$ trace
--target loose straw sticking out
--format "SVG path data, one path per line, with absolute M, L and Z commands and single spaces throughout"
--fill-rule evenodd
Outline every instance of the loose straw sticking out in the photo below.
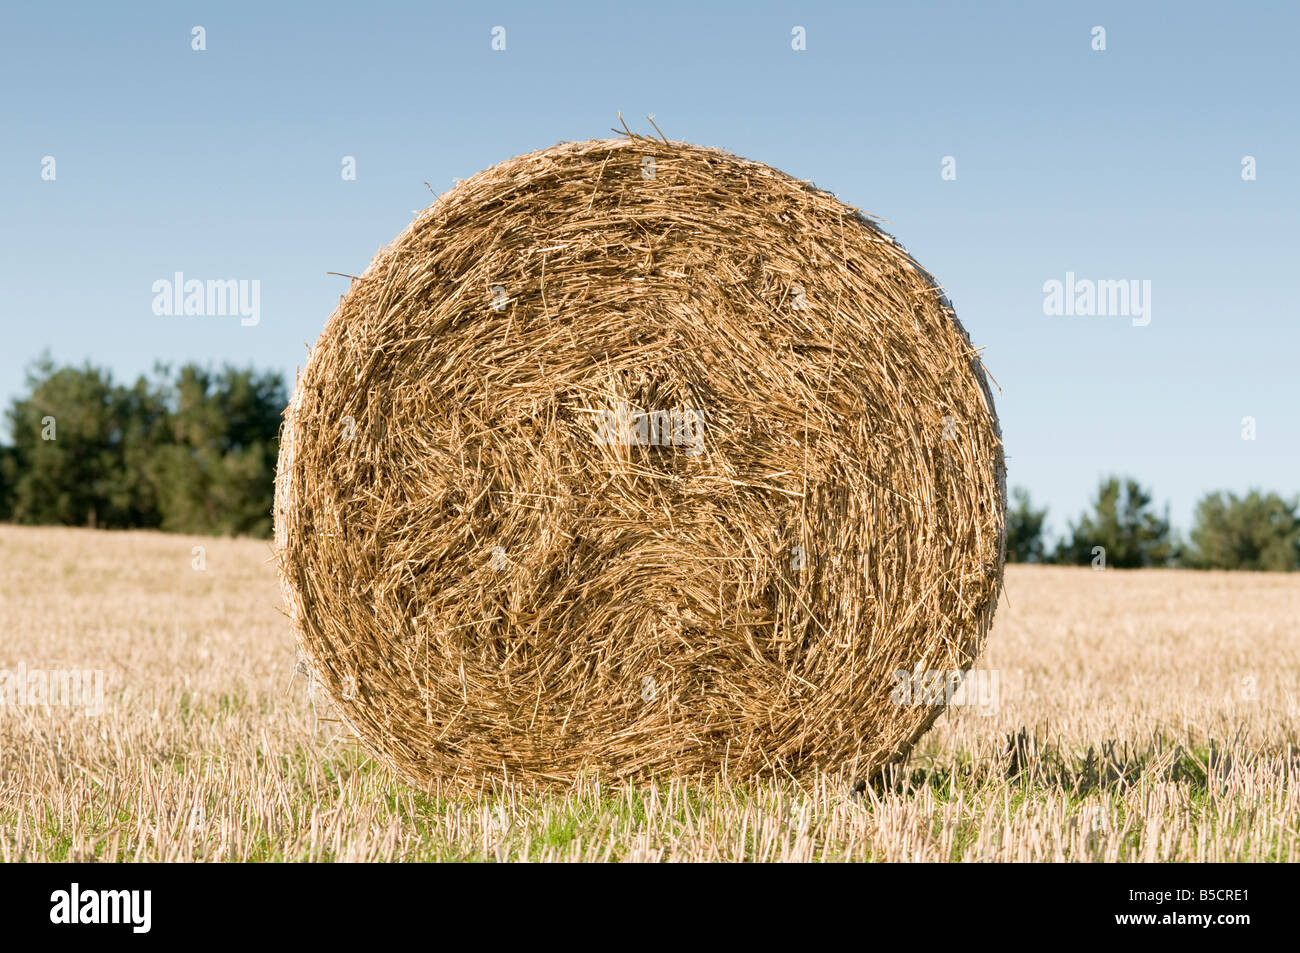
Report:
M 614 778 L 839 770 L 859 781 L 904 756 L 942 709 L 918 690 L 899 704 L 900 673 L 965 671 L 980 651 L 1001 589 L 1005 482 L 1000 432 L 981 362 L 933 279 L 866 217 L 806 183 L 724 152 L 632 135 L 563 145 L 509 160 L 457 185 L 423 213 L 353 283 L 311 353 L 286 416 L 276 494 L 277 556 L 291 616 L 312 671 L 363 744 L 417 782 L 498 775 L 562 784 L 585 772 Z

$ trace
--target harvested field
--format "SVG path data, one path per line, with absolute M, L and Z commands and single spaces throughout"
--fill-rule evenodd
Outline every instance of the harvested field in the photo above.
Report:
M 1295 860 L 1300 854 L 1300 798 L 1297 794 L 1300 694 L 1300 580 L 1287 575 L 1010 567 L 988 648 L 975 670 L 999 672 L 996 710 L 954 705 L 925 736 L 894 783 L 856 795 L 825 778 L 608 786 L 583 781 L 563 790 L 539 790 L 511 780 L 424 793 L 363 754 L 296 675 L 294 650 L 267 544 L 255 541 L 0 526 L 0 670 L 102 670 L 104 710 L 95 717 L 60 707 L 0 706 L 0 860 L 112 859 L 299 860 L 555 859 L 696 860 Z

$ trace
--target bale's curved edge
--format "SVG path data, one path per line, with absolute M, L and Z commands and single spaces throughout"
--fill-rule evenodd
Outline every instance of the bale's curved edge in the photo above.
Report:
M 1005 464 L 993 393 L 968 335 L 930 274 L 861 212 L 759 163 L 684 144 L 637 138 L 561 144 L 493 167 L 444 194 L 376 258 L 334 313 L 313 350 L 285 415 L 276 484 L 276 555 L 290 617 L 314 678 L 372 754 L 417 781 L 505 773 L 541 781 L 569 781 L 583 770 L 611 776 L 844 769 L 856 778 L 902 759 L 943 710 L 941 706 L 881 706 L 881 657 L 926 669 L 970 670 L 993 621 L 1005 560 Z M 725 429 L 708 429 L 708 453 L 721 461 L 700 468 L 670 445 L 594 451 L 582 445 L 575 390 L 527 376 L 511 362 L 510 333 L 525 334 L 520 346 L 581 377 L 589 399 L 682 393 L 681 380 L 637 392 L 632 375 L 579 364 L 572 344 L 556 340 L 554 356 L 529 340 L 572 312 L 574 327 L 616 344 L 637 324 L 592 290 L 598 279 L 695 344 L 732 359 L 746 348 L 787 356 L 798 371 L 737 369 L 772 387 L 770 413 L 784 425 L 796 420 L 801 398 L 803 485 L 775 469 L 761 486 L 735 477 L 760 473 L 759 463 L 794 464 L 778 425 L 758 428 L 758 448 Z M 934 386 L 971 443 L 971 455 L 954 461 L 932 422 L 883 412 L 871 439 L 841 412 L 813 422 L 843 441 L 832 451 L 811 436 L 810 415 L 831 404 L 885 409 L 885 400 L 834 366 L 875 352 L 869 335 L 834 336 L 862 326 L 819 300 L 789 313 L 790 280 L 780 241 L 756 233 L 758 280 L 732 280 L 724 294 L 679 280 L 694 258 L 672 240 L 677 221 L 722 274 L 735 264 L 708 219 L 722 217 L 737 196 L 711 193 L 717 182 L 745 185 L 744 198 L 788 228 L 795 257 L 815 246 L 817 287 L 861 290 L 881 281 L 898 283 L 892 302 L 910 302 L 916 339 L 905 333 L 904 321 L 871 329 L 889 360 L 862 370 L 887 386 L 903 379 Z M 539 550 L 524 582 L 581 601 L 584 587 L 607 585 L 606 597 L 559 628 L 539 620 L 565 599 L 502 591 L 514 583 L 484 573 L 490 538 L 469 543 L 456 507 L 478 506 L 481 525 L 515 554 L 521 540 Z M 616 529 L 625 513 L 614 498 L 638 481 L 671 480 L 715 497 L 673 496 L 678 524 L 698 516 L 699 545 L 715 554 L 688 553 L 690 538 L 668 536 L 673 509 L 652 534 Z M 794 533 L 780 494 L 795 493 L 806 506 L 858 507 L 858 521 L 813 518 L 819 541 L 845 543 L 844 567 L 829 544 L 797 580 L 784 568 Z M 664 699 L 640 699 L 633 672 L 610 673 L 620 654 L 602 649 L 602 625 L 623 652 L 692 670 L 699 684 L 678 685 L 674 674 L 671 716 L 645 712 Z M 887 463 L 906 458 L 917 487 L 931 491 L 941 468 L 970 478 L 968 491 L 912 503 L 933 520 L 905 521 Z M 620 218 L 621 202 L 636 202 L 642 152 L 683 180 L 650 211 Z M 519 483 L 495 485 L 488 472 L 464 471 L 464 487 L 424 461 L 476 446 Z M 485 286 L 473 301 L 479 259 L 525 260 L 505 309 Z M 621 586 L 654 565 L 680 592 L 657 594 L 633 625 Z M 660 347 L 649 366 L 722 394 L 726 381 L 705 379 L 708 364 Z M 451 384 L 456 343 L 470 337 L 489 359 L 473 370 L 503 380 L 479 387 L 471 379 Z M 550 513 L 550 528 L 512 513 L 522 494 L 542 488 L 568 494 Z M 933 533 L 966 533 L 972 559 L 936 570 L 913 556 L 943 554 Z M 581 558 L 588 523 L 607 531 L 601 558 L 572 574 L 545 564 Z M 732 332 L 727 341 L 705 345 L 705 331 L 683 318 L 682 299 Z M 515 394 L 530 391 L 546 447 L 523 437 Z M 738 558 L 748 545 L 755 566 L 733 578 L 698 560 Z M 974 388 L 946 394 L 935 382 L 955 380 L 949 361 L 964 365 Z M 700 576 L 720 587 L 715 611 L 699 619 Z M 462 489 L 514 496 L 495 510 L 455 495 Z M 692 638 L 709 647 L 711 663 L 659 644 Z M 812 368 L 827 372 L 821 408 L 799 374 Z M 510 209 L 561 198 L 561 213 L 532 208 L 515 231 Z M 565 467 L 585 467 L 594 501 L 583 502 Z M 821 451 L 828 482 L 809 486 L 809 451 Z M 568 262 L 556 236 L 596 242 Z M 601 247 L 590 235 L 637 241 L 646 230 L 643 248 Z M 863 512 L 894 533 L 887 541 L 862 531 Z M 336 425 L 346 415 L 361 441 L 339 443 Z M 722 205 L 717 216 L 685 216 L 691 202 Z M 839 229 L 843 261 L 819 260 Z M 821 619 L 845 629 L 846 647 L 827 637 Z M 464 421 L 479 420 L 493 437 L 460 433 Z M 584 697 L 584 683 L 598 684 L 614 702 Z M 656 611 L 672 622 L 641 632 Z M 739 317 L 726 305 L 732 294 L 747 304 Z M 832 689 L 804 678 L 814 672 L 836 681 Z M 522 657 L 537 665 L 537 677 L 512 664 Z M 448 581 L 460 603 L 432 590 Z M 603 616 L 600 606 L 624 605 L 623 615 Z M 889 489 L 862 489 L 883 474 Z M 627 566 L 607 568 L 635 545 Z M 507 625 L 479 621 L 503 610 Z M 960 634 L 935 634 L 956 618 Z M 630 353 L 607 347 L 615 366 Z

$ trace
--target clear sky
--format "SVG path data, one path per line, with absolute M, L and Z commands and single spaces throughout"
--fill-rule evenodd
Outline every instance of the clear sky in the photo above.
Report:
M 326 272 L 359 273 L 437 192 L 499 160 L 557 142 L 607 136 L 620 110 L 634 130 L 649 132 L 648 112 L 669 137 L 724 148 L 811 180 L 877 217 L 942 282 L 996 381 L 1011 482 L 1048 504 L 1055 533 L 1083 508 L 1103 473 L 1137 475 L 1186 529 L 1196 499 L 1210 488 L 1300 490 L 1295 281 L 1300 261 L 1300 5 L 1292 3 L 670 3 L 95 3 L 6 4 L 0 21 L 0 401 L 20 392 L 25 366 L 47 348 L 58 362 L 94 361 L 128 380 L 160 360 L 250 364 L 293 373 L 349 281 Z M 153 283 L 180 271 L 190 278 L 259 280 L 261 318 L 155 316 Z M 1044 314 L 1044 284 L 1077 279 L 1150 281 L 1150 324 L 1136 327 L 1130 317 Z M 1241 439 L 1244 416 L 1256 418 L 1256 440 Z M 343 156 L 356 157 L 356 180 L 342 178 Z M 493 27 L 505 27 L 505 51 L 492 50 Z M 793 27 L 804 27 L 807 49 L 792 50 Z M 1243 180 L 1243 156 L 1254 156 L 1256 179 Z M 194 26 L 204 27 L 206 50 L 192 50 Z M 1105 51 L 1094 50 L 1094 26 L 1105 27 Z M 941 177 L 945 156 L 955 159 L 956 179 Z

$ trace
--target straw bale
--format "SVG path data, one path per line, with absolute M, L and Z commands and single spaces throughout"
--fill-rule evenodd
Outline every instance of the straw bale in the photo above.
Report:
M 426 209 L 354 281 L 311 351 L 285 419 L 276 494 L 277 557 L 292 621 L 313 674 L 366 747 L 417 782 L 495 775 L 565 783 L 586 772 L 609 778 L 842 771 L 860 779 L 905 756 L 943 706 L 897 702 L 898 672 L 965 671 L 977 657 L 994 613 L 1004 560 L 1005 477 L 1000 429 L 979 357 L 933 278 L 870 219 L 808 183 L 722 151 L 631 135 L 553 147 L 506 161 L 459 184 Z

